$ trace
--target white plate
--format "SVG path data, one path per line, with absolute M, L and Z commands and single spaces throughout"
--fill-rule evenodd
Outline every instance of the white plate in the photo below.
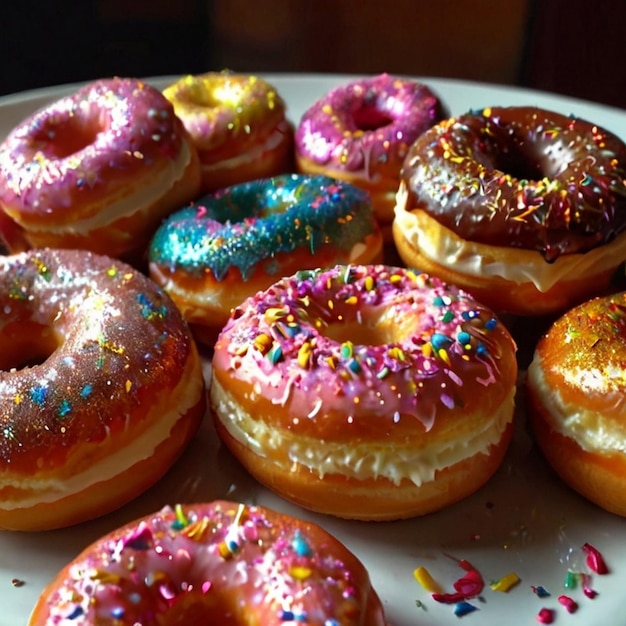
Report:
M 107 517 L 66 530 L 37 533 L 0 532 L 0 626 L 24 625 L 41 589 L 60 568 L 90 542 L 118 525 L 171 503 L 225 498 L 266 505 L 319 523 L 343 541 L 363 560 L 385 605 L 388 621 L 395 626 L 464 624 L 468 625 L 503 624 L 514 626 L 537 624 L 536 617 L 542 607 L 554 609 L 558 624 L 623 624 L 626 617 L 626 520 L 606 513 L 575 495 L 551 474 L 527 435 L 521 414 L 517 435 L 500 471 L 482 490 L 466 500 L 443 511 L 419 519 L 392 523 L 356 523 L 315 515 L 288 504 L 256 484 L 218 443 L 208 421 L 178 464 L 160 482 L 140 498 Z M 613 108 L 532 91 L 447 80 L 423 78 L 441 96 L 453 114 L 486 106 L 530 104 L 585 117 L 626 138 L 626 113 Z M 463 572 L 446 554 L 469 561 L 481 572 L 487 584 L 480 599 L 472 602 L 478 610 L 462 617 L 454 616 L 453 606 L 439 604 L 414 580 L 413 571 L 423 565 L 448 591 Z M 345 76 L 301 76 L 267 75 L 287 101 L 291 118 L 295 121 L 313 101 L 334 86 L 353 78 Z M 28 113 L 75 88 L 71 86 L 27 92 L 0 99 L 0 137 Z M 611 573 L 591 579 L 598 596 L 590 601 L 580 587 L 565 589 L 568 571 L 588 572 L 580 547 L 587 541 L 603 553 Z M 514 571 L 522 581 L 507 593 L 493 591 L 488 584 Z M 580 604 L 577 613 L 569 614 L 557 601 L 560 594 L 568 594 Z M 540 599 L 532 589 L 542 585 L 552 596 Z M 170 83 L 169 78 L 152 80 L 158 87 Z

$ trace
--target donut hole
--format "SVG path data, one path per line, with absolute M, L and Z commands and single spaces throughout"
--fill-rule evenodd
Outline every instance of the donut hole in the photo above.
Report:
M 410 316 L 395 316 L 392 308 L 386 311 L 376 312 L 369 312 L 356 319 L 338 319 L 326 325 L 322 333 L 330 339 L 339 343 L 351 342 L 356 345 L 371 346 L 379 346 L 400 343 L 410 336 L 415 325 L 414 319 L 411 323 Z
M 82 150 L 93 143 L 103 128 L 98 119 L 85 116 L 74 115 L 57 120 L 54 124 L 42 127 L 35 139 L 45 145 L 44 151 L 47 156 L 57 158 L 65 158 Z
M 389 125 L 393 123 L 393 118 L 387 113 L 375 107 L 364 107 L 354 111 L 353 116 L 354 123 L 357 129 L 363 131 L 373 131 Z
M 25 369 L 43 363 L 56 351 L 60 344 L 57 336 L 52 327 L 31 321 L 21 321 L 7 324 L 0 334 L 0 343 L 2 347 L 0 354 L 0 371 L 8 371 Z
M 496 160 L 492 165 L 497 169 L 517 180 L 538 181 L 550 174 L 544 171 L 544 163 L 531 151 L 521 149 L 515 150 L 508 150 L 502 149 Z

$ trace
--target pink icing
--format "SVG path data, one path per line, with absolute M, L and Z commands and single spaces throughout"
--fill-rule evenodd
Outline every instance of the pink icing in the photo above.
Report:
M 215 502 L 210 504 L 166 508 L 98 541 L 81 555 L 65 570 L 41 599 L 48 613 L 46 625 L 138 624 L 167 623 L 167 614 L 171 611 L 181 618 L 193 607 L 191 623 L 201 616 L 215 624 L 228 615 L 229 623 L 248 623 L 253 615 L 254 622 L 270 626 L 291 623 L 331 626 L 365 624 L 383 626 L 382 610 L 369 584 L 367 572 L 351 553 L 319 527 L 258 507 L 248 507 L 227 502 Z
M 343 171 L 361 172 L 372 178 L 378 167 L 396 163 L 399 168 L 409 147 L 417 137 L 443 117 L 441 102 L 433 91 L 423 84 L 385 74 L 374 77 L 355 81 L 331 90 L 326 96 L 315 103 L 304 113 L 296 131 L 296 149 L 299 154 L 319 164 Z
M 395 427 L 402 417 L 415 416 L 427 430 L 432 427 L 438 413 L 454 411 L 459 407 L 473 408 L 483 401 L 476 392 L 476 384 L 486 392 L 500 383 L 502 350 L 515 350 L 510 336 L 492 312 L 455 287 L 448 287 L 437 279 L 411 270 L 382 266 L 339 266 L 327 270 L 305 271 L 279 281 L 266 291 L 250 298 L 235 310 L 215 345 L 213 369 L 250 384 L 254 390 L 249 401 L 261 398 L 287 408 L 288 419 L 304 415 L 310 419 L 296 419 L 288 426 L 294 434 L 313 428 L 320 437 L 338 435 L 349 438 L 352 424 L 370 434 Z M 340 415 L 340 426 L 327 416 Z
M 63 215 L 72 215 L 77 211 L 76 194 L 119 194 L 118 182 L 141 173 L 163 159 L 174 160 L 181 149 L 183 128 L 170 103 L 158 90 L 139 80 L 115 78 L 94 82 L 40 110 L 17 126 L 8 136 L 0 147 L 0 204 L 18 208 L 22 213 L 37 215 L 57 214 L 61 220 Z

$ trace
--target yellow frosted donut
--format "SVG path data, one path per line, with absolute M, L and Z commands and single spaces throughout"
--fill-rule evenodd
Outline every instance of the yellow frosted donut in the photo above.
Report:
M 293 127 L 285 118 L 286 105 L 274 87 L 258 77 L 220 72 L 211 72 L 200 75 L 187 75 L 165 89 L 163 93 L 171 102 L 197 147 L 201 161 L 204 192 L 211 191 L 238 183 L 283 173 L 292 170 Z

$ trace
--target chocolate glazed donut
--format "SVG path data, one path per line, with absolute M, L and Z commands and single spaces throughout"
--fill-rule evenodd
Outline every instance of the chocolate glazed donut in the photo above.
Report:
M 438 123 L 413 143 L 403 164 L 396 202 L 392 235 L 402 261 L 463 288 L 498 312 L 534 316 L 561 312 L 582 301 L 613 289 L 616 271 L 626 257 L 626 145 L 616 136 L 591 122 L 532 107 L 487 108 Z
M 626 189 L 624 181 L 626 161 L 626 146 L 618 137 L 587 121 L 531 107 L 486 108 L 444 122 L 425 133 L 412 147 L 406 159 L 402 176 L 408 187 L 411 206 L 418 206 L 464 239 L 499 246 L 503 245 L 538 250 L 548 262 L 563 254 L 586 251 L 609 241 L 626 226 Z

